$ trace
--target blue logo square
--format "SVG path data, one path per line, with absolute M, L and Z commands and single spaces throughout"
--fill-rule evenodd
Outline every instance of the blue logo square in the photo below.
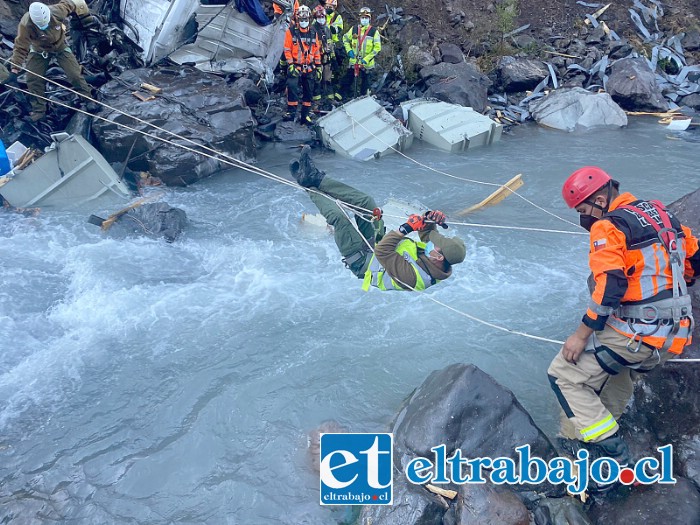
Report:
M 393 435 L 389 433 L 321 433 L 320 446 L 320 505 L 391 505 L 393 501 Z

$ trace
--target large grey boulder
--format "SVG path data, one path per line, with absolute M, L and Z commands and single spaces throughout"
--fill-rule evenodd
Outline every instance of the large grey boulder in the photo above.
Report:
M 111 237 L 122 238 L 136 236 L 144 236 L 154 238 L 163 238 L 169 242 L 173 242 L 180 236 L 187 224 L 187 218 L 184 210 L 172 207 L 164 202 L 156 202 L 143 204 L 119 216 L 107 231 Z
M 171 186 L 182 186 L 190 184 L 228 166 L 225 162 L 211 158 L 212 152 L 203 150 L 208 155 L 201 155 L 177 146 L 180 145 L 196 150 L 199 144 L 236 160 L 250 162 L 255 161 L 254 118 L 241 93 L 235 91 L 222 78 L 201 72 L 196 68 L 179 66 L 175 69 L 138 69 L 128 71 L 101 87 L 100 92 L 104 103 L 142 121 L 138 121 L 113 110 L 103 110 L 100 114 L 105 120 L 95 119 L 93 127 L 99 150 L 109 162 L 123 162 L 129 159 L 128 168 L 134 171 L 146 171 Z M 144 97 L 151 94 L 139 88 L 143 82 L 163 89 L 153 100 L 141 101 L 131 93 L 140 92 Z M 155 130 L 150 123 L 194 142 L 175 137 L 167 132 Z M 115 122 L 126 125 L 138 131 L 132 131 L 119 126 Z M 169 145 L 155 137 L 176 143 Z
M 524 58 L 518 58 L 510 56 L 505 56 L 500 61 L 497 68 L 497 75 L 499 83 L 503 90 L 509 93 L 526 91 L 534 88 L 544 79 L 549 75 L 549 71 L 542 61 Z
M 432 53 L 417 46 L 411 44 L 405 54 L 404 68 L 406 68 L 408 74 L 419 71 L 425 67 L 427 67 L 435 65 L 436 61 Z M 408 71 L 410 67 L 412 71 Z
M 612 99 L 608 93 L 593 93 L 579 87 L 568 89 L 561 89 L 553 91 L 546 97 L 531 102 L 529 108 L 533 117 L 540 125 L 569 132 L 597 128 L 617 128 L 626 126 L 628 122 L 626 114 Z
M 439 487 L 458 491 L 456 498 L 451 500 L 433 495 L 424 487 L 410 484 L 404 472 L 406 465 L 416 457 L 436 458 L 431 448 L 445 444 L 447 458 L 460 448 L 463 459 L 491 456 L 517 458 L 515 448 L 529 443 L 532 455 L 547 461 L 558 454 L 547 438 L 539 429 L 511 392 L 497 383 L 494 379 L 473 365 L 456 364 L 434 372 L 414 392 L 398 415 L 391 429 L 394 436 L 394 475 L 395 503 L 393 507 L 369 506 L 363 508 L 360 522 L 388 525 L 425 525 L 501 523 L 507 525 L 528 525 L 529 513 L 517 493 L 534 490 L 531 485 L 494 487 L 489 481 L 485 484 L 443 485 Z M 538 493 L 554 496 L 563 496 L 563 487 L 542 482 L 536 489 Z
M 442 101 L 470 107 L 481 113 L 486 109 L 487 101 L 487 92 L 491 82 L 486 76 L 481 73 L 477 67 L 467 62 L 455 64 L 444 63 L 422 68 L 419 73 L 428 87 L 424 94 L 425 97 L 432 97 Z
M 613 64 L 606 86 L 606 90 L 619 105 L 626 110 L 653 111 L 667 111 L 669 106 L 656 82 L 656 75 L 650 68 L 646 60 L 642 58 L 628 58 L 619 60 Z
M 464 55 L 460 47 L 453 43 L 443 43 L 438 46 L 440 51 L 443 62 L 455 64 L 459 63 L 464 61 Z

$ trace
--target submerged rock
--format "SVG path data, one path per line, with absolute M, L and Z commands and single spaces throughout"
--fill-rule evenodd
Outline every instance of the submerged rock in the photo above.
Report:
M 177 145 L 197 150 L 199 145 L 212 149 L 234 159 L 250 162 L 255 160 L 254 120 L 242 94 L 234 90 L 222 78 L 200 72 L 197 68 L 178 66 L 177 69 L 140 69 L 128 71 L 103 86 L 100 91 L 104 103 L 144 122 L 140 122 L 116 111 L 104 111 L 100 114 L 106 121 L 96 119 L 93 128 L 101 152 L 109 162 L 125 162 L 128 158 L 128 168 L 134 171 L 145 171 L 162 180 L 166 185 L 179 186 L 190 184 L 228 166 L 226 162 L 211 157 L 213 152 L 204 150 L 206 156 L 185 150 Z M 144 82 L 163 90 L 155 95 L 139 88 Z M 150 123 L 194 142 L 195 144 L 153 128 Z M 118 126 L 116 121 L 139 131 L 134 131 Z M 147 100 L 143 101 L 135 96 L 134 91 Z M 157 136 L 175 144 L 164 143 Z
M 172 207 L 163 201 L 155 203 L 145 203 L 120 215 L 109 228 L 107 232 L 111 237 L 123 238 L 136 235 L 154 238 L 163 238 L 169 242 L 175 241 L 181 234 L 186 226 L 187 220 L 185 211 L 181 209 Z M 95 216 L 90 222 L 97 224 Z
M 594 128 L 619 127 L 626 126 L 628 122 L 626 114 L 612 99 L 608 93 L 594 93 L 578 87 L 568 89 L 562 89 L 551 92 L 548 96 L 530 103 L 530 110 L 533 117 L 540 125 L 569 132 Z

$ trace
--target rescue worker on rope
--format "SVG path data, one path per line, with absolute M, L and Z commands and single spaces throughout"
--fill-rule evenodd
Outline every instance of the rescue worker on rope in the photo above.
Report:
M 466 255 L 465 243 L 460 238 L 443 236 L 436 229 L 436 224 L 445 227 L 445 215 L 439 211 L 428 211 L 423 216 L 411 215 L 406 222 L 395 231 L 385 232 L 380 210 L 372 197 L 356 189 L 326 176 L 324 172 L 317 169 L 309 155 L 310 147 L 304 145 L 300 158 L 289 163 L 291 174 L 302 187 L 320 190 L 309 192 L 309 196 L 326 220 L 334 229 L 334 238 L 346 266 L 354 275 L 363 280 L 363 288 L 366 292 L 371 285 L 382 290 L 423 290 L 452 276 L 452 265 L 463 262 Z M 342 209 L 337 205 L 336 200 L 346 203 L 354 208 L 356 228 Z M 405 237 L 413 231 L 419 232 L 420 242 Z M 368 245 L 374 248 L 374 255 Z
M 83 28 L 87 29 L 98 23 L 90 13 L 84 0 L 62 0 L 57 4 L 48 6 L 40 2 L 33 2 L 19 23 L 10 64 L 12 73 L 19 74 L 26 59 L 27 82 L 28 91 L 34 95 L 30 101 L 32 109 L 30 119 L 36 122 L 46 115 L 46 101 L 40 97 L 46 97 L 45 75 L 51 61 L 55 61 L 63 70 L 76 91 L 85 96 L 92 98 L 91 89 L 81 74 L 81 67 L 66 42 L 66 32 L 63 22 L 70 14 L 75 13 Z M 81 106 L 91 113 L 100 109 L 98 103 L 81 101 Z
M 315 83 L 313 102 L 316 110 L 331 110 L 334 99 L 334 95 L 331 82 L 332 78 L 332 65 L 335 60 L 335 55 L 330 28 L 326 24 L 327 19 L 325 9 L 321 4 L 314 8 L 313 14 L 314 18 L 313 28 L 317 34 L 321 49 L 321 80 Z
M 367 7 L 362 7 L 360 11 L 360 24 L 351 28 L 343 37 L 343 43 L 348 59 L 348 68 L 341 82 L 341 93 L 343 97 L 354 97 L 366 95 L 370 88 L 375 67 L 375 57 L 381 50 L 381 38 L 378 29 L 371 25 L 371 10 Z
M 580 325 L 568 338 L 548 369 L 550 384 L 562 408 L 561 433 L 565 446 L 577 449 L 581 441 L 592 444 L 590 453 L 615 458 L 620 465 L 631 463 L 629 449 L 619 434 L 617 422 L 633 392 L 631 372 L 647 372 L 673 355 L 680 354 L 691 341 L 693 321 L 688 287 L 700 272 L 700 254 L 697 237 L 658 201 L 639 200 L 629 193 L 619 193 L 619 183 L 598 167 L 584 167 L 572 173 L 562 188 L 563 200 L 579 213 L 581 226 L 590 231 L 590 250 L 589 255 L 591 299 Z M 612 485 L 597 488 L 604 490 Z
M 287 84 L 288 108 L 284 120 L 289 121 L 295 120 L 296 110 L 301 99 L 302 105 L 300 122 L 305 125 L 313 124 L 313 120 L 310 114 L 311 106 L 315 83 L 320 80 L 322 72 L 320 44 L 316 32 L 310 27 L 311 12 L 308 7 L 301 5 L 296 13 L 297 23 L 288 29 L 285 36 L 284 53 L 288 65 Z

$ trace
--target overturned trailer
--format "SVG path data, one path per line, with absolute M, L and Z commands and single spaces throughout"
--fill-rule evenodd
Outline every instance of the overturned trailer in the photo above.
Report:
M 283 51 L 284 37 L 287 26 L 286 17 L 280 17 L 275 20 L 268 18 L 258 0 L 208 0 L 204 2 L 188 0 L 121 0 L 120 12 L 125 34 L 141 48 L 141 57 L 146 65 L 152 65 L 167 57 L 179 64 L 192 64 L 202 71 L 226 74 L 253 71 L 271 83 L 274 77 L 273 72 Z M 287 7 L 284 0 L 275 1 Z

